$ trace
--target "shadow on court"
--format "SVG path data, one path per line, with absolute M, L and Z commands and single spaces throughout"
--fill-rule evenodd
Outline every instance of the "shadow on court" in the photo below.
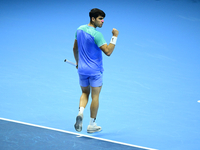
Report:
M 60 131 L 57 131 L 40 127 L 25 124 L 4 120 L 0 120 L 0 149 L 3 150 L 18 150 L 16 149 L 25 150 L 35 149 L 40 150 L 51 150 L 49 149 L 58 150 L 56 149 L 63 150 L 88 150 L 90 149 L 101 150 L 145 150 L 145 148 L 142 148 L 124 145 L 101 140 L 95 139 L 88 137 L 81 136 L 77 134 L 71 134 Z

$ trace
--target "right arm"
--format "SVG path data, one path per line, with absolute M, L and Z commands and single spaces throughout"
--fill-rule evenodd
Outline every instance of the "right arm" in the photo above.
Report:
M 73 49 L 74 56 L 76 63 L 76 68 L 79 68 L 77 67 L 78 63 L 78 47 L 77 40 L 75 38 Z
M 109 45 L 105 44 L 100 47 L 101 50 L 108 56 L 110 56 L 112 53 L 115 47 L 115 44 L 110 43 Z M 119 31 L 117 29 L 113 28 L 112 32 L 113 36 L 118 37 Z

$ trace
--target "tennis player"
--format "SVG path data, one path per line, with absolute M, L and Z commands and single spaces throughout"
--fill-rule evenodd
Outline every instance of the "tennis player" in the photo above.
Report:
M 101 127 L 96 124 L 95 122 L 97 115 L 99 104 L 99 96 L 103 83 L 102 79 L 103 75 L 104 68 L 103 70 L 102 55 L 102 50 L 107 56 L 111 55 L 115 47 L 118 35 L 118 30 L 113 28 L 112 33 L 112 37 L 108 46 L 103 36 L 100 32 L 96 30 L 97 27 L 101 28 L 104 22 L 105 14 L 102 10 L 95 8 L 89 12 L 90 20 L 89 24 L 80 26 L 77 30 L 75 35 L 75 39 L 73 49 L 74 56 L 75 58 L 79 76 L 79 82 L 81 87 L 82 93 L 81 98 L 80 96 L 79 111 L 78 115 L 76 118 L 76 122 L 74 126 L 77 132 L 83 131 L 82 130 L 83 113 L 87 104 L 90 93 L 91 92 L 92 101 L 90 107 L 90 122 L 87 128 L 87 133 L 92 133 L 101 131 Z

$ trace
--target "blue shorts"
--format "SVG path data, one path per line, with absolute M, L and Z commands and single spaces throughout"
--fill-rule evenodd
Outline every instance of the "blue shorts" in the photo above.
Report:
M 103 82 L 103 74 L 95 75 L 96 76 L 83 75 L 79 74 L 79 82 L 80 86 L 85 87 L 89 86 L 90 85 L 92 87 L 98 87 L 102 86 Z

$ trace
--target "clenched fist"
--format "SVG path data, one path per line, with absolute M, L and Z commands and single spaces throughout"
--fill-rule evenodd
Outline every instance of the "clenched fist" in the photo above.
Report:
M 119 33 L 119 31 L 117 29 L 113 28 L 112 32 L 113 36 L 116 36 L 117 37 Z

